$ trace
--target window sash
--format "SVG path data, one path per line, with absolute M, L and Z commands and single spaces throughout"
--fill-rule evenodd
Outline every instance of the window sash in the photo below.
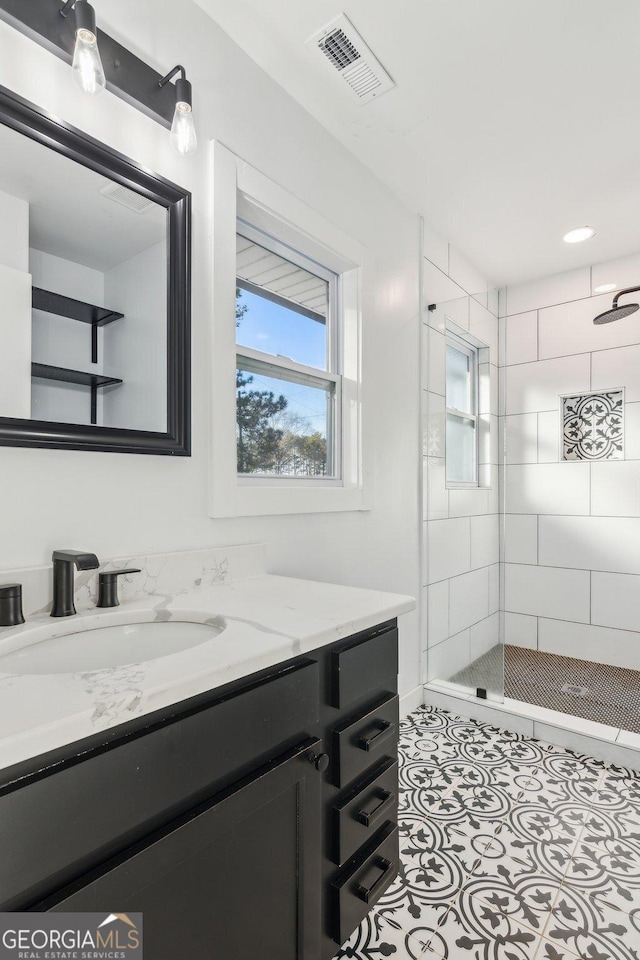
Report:
M 328 298 L 326 324 L 327 352 L 326 361 L 327 371 L 337 373 L 342 371 L 341 335 L 342 335 L 339 306 L 339 275 L 311 258 L 306 256 L 277 238 L 255 227 L 247 221 L 237 217 L 236 233 L 316 276 L 328 283 Z M 259 285 L 254 285 L 250 292 L 269 299 L 312 319 L 324 322 L 326 318 L 307 310 L 303 307 L 284 298 L 276 299 L 277 295 Z M 236 276 L 236 286 L 249 290 L 248 282 Z M 239 349 L 245 349 L 238 343 Z
M 478 348 L 451 331 L 447 331 L 446 338 L 446 345 L 452 347 L 469 358 L 470 394 L 470 412 L 446 405 L 445 410 L 445 438 L 447 433 L 446 426 L 449 416 L 468 421 L 473 425 L 473 480 L 457 480 L 447 478 L 447 452 L 445 440 L 445 465 L 446 487 L 451 488 L 478 488 L 479 480 L 478 396 L 479 364 Z M 445 394 L 447 389 L 447 377 L 448 371 L 445 371 Z
M 322 325 L 328 325 L 328 318 L 311 310 L 296 302 L 278 294 L 266 288 L 238 276 L 236 276 L 236 285 L 238 288 L 266 299 L 293 312 L 295 312 L 307 318 L 318 322 Z
M 248 348 L 243 348 L 236 351 L 236 369 L 326 391 L 331 401 L 326 423 L 327 473 L 323 478 L 313 477 L 304 477 L 290 474 L 238 473 L 238 477 L 244 480 L 267 479 L 274 481 L 324 481 L 334 482 L 342 480 L 342 396 L 343 378 L 336 374 L 321 372 L 315 368 L 298 364 L 288 359 L 267 354 Z

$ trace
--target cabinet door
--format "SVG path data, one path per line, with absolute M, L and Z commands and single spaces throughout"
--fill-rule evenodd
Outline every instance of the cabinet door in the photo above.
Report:
M 309 761 L 321 742 L 310 739 L 240 783 L 198 807 L 105 866 L 100 875 L 90 874 L 35 909 L 61 911 L 142 912 L 145 955 L 156 960 L 257 960 L 317 960 L 320 937 L 320 798 L 321 776 Z

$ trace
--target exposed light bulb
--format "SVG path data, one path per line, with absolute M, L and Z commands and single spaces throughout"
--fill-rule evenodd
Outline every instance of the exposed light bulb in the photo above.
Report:
M 160 87 L 165 87 L 176 74 L 180 74 L 174 85 L 175 105 L 170 136 L 170 140 L 175 150 L 182 155 L 191 155 L 197 150 L 197 139 L 193 117 L 192 104 L 192 87 L 186 76 L 185 68 L 179 64 L 158 82 Z
M 189 155 L 194 153 L 197 148 L 197 138 L 196 134 L 192 108 L 189 103 L 182 101 L 176 103 L 170 136 L 171 142 L 177 152 L 183 155 Z
M 98 48 L 97 39 L 95 33 L 84 28 L 79 28 L 76 32 L 76 40 L 72 65 L 72 71 L 75 82 L 82 91 L 90 95 L 96 95 L 102 92 L 106 86 L 106 80 Z

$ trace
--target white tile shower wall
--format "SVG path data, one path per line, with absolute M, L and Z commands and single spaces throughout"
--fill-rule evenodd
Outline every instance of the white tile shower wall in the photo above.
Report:
M 423 532 L 423 622 L 424 679 L 446 679 L 494 645 L 499 636 L 499 519 L 498 462 L 499 411 L 498 292 L 459 252 L 425 225 L 424 237 L 423 286 L 425 292 L 422 355 L 424 477 L 426 481 Z M 479 487 L 447 489 L 445 471 L 445 333 L 451 324 L 466 332 L 480 348 L 478 445 L 479 463 Z M 436 304 L 436 310 L 427 310 L 428 304 Z
M 640 322 L 637 314 L 608 325 L 593 325 L 592 318 L 610 307 L 613 294 L 596 295 L 595 288 L 608 281 L 619 287 L 640 283 L 640 254 L 507 289 L 501 300 L 507 315 L 501 319 L 505 388 L 499 410 L 505 421 L 505 642 L 640 670 Z M 625 459 L 620 461 L 562 462 L 560 447 L 559 399 L 562 394 L 618 389 L 625 389 Z

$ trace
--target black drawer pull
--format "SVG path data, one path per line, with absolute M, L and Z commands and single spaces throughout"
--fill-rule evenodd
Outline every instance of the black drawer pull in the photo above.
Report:
M 395 723 L 387 721 L 379 721 L 379 726 L 376 733 L 369 737 L 362 736 L 358 738 L 357 743 L 359 748 L 368 752 L 376 748 L 390 736 L 395 732 Z
M 392 806 L 395 800 L 395 794 L 380 788 L 375 795 L 380 801 L 369 811 L 359 810 L 356 815 L 356 819 L 361 823 L 367 827 L 371 826 L 376 820 Z
M 372 903 L 377 891 L 382 892 L 381 888 L 389 874 L 395 870 L 395 865 L 387 859 L 382 857 L 377 857 L 374 865 L 382 871 L 372 885 L 368 888 L 358 883 L 356 889 L 357 896 L 367 904 Z

